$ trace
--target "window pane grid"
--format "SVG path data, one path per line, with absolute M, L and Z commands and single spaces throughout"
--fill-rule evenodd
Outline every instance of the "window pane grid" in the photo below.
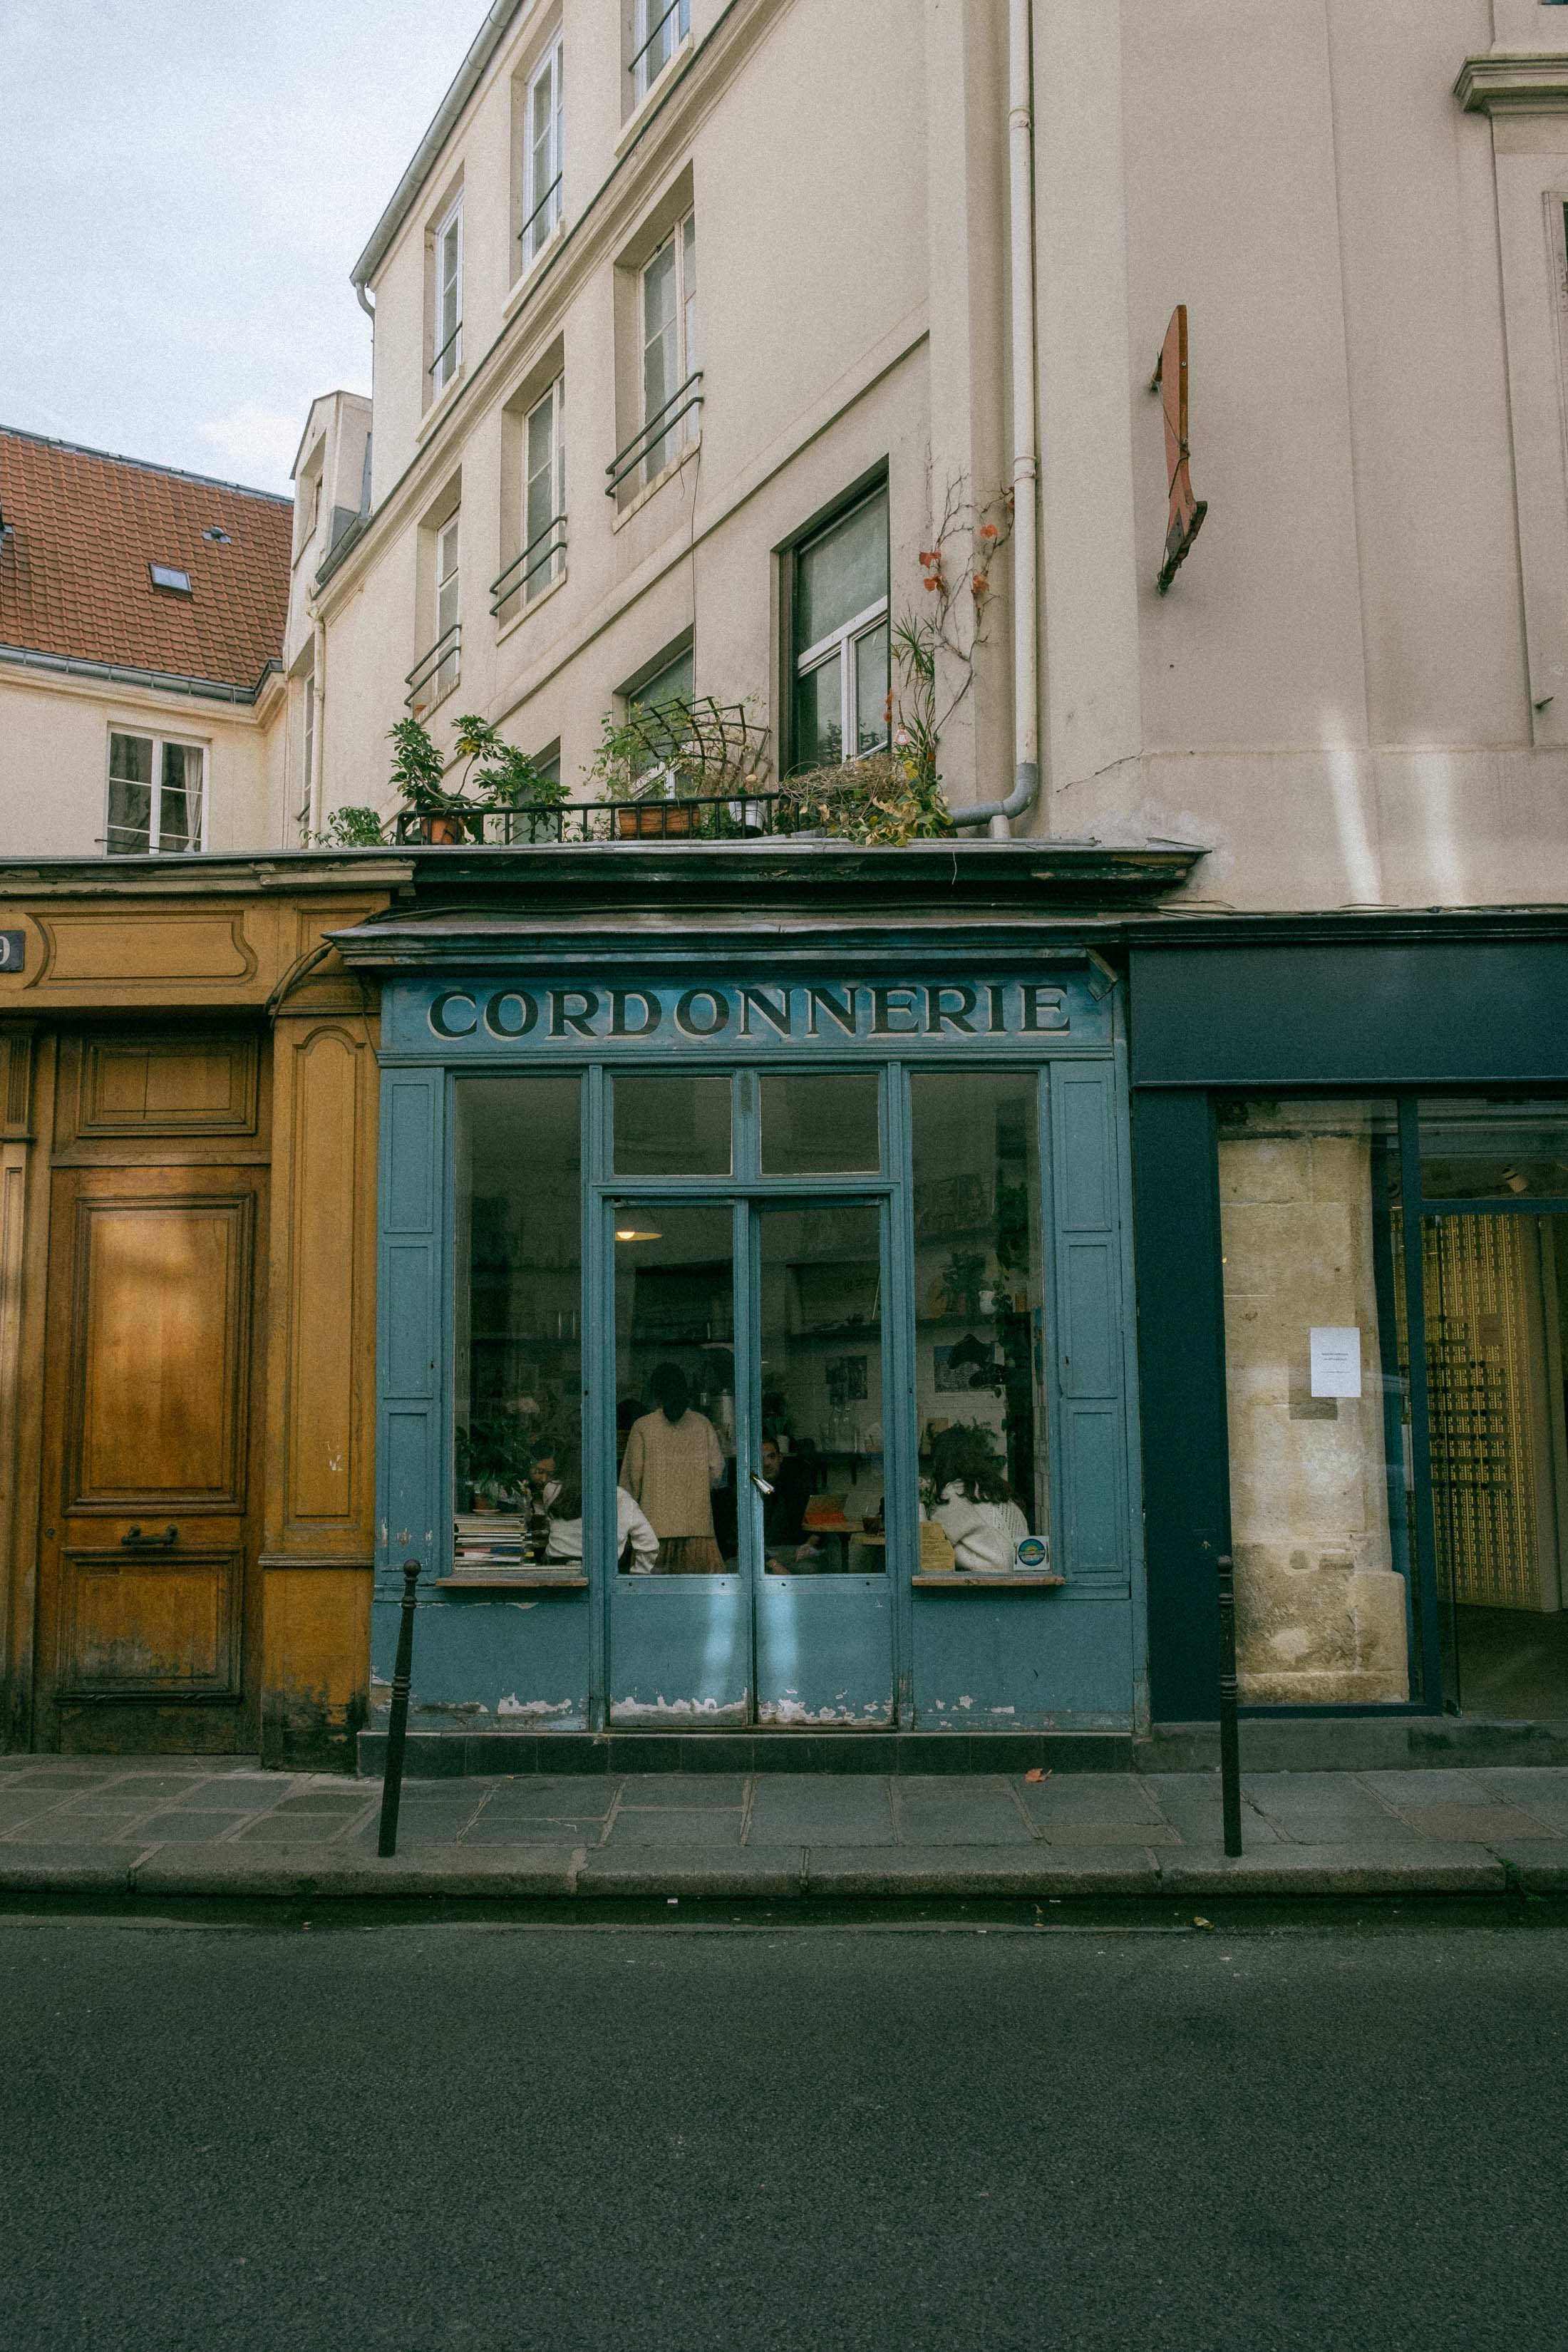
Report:
M 886 492 L 882 490 L 803 546 L 796 559 L 795 616 L 796 675 L 795 748 L 796 770 L 837 764 L 885 748 L 889 736 L 890 687 Z
M 110 732 L 105 844 L 107 855 L 187 854 L 203 850 L 205 832 L 205 752 L 199 746 Z

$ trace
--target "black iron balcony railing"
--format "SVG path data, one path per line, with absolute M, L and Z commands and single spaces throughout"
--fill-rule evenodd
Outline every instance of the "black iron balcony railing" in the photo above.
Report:
M 646 92 L 673 56 L 689 26 L 689 0 L 671 0 L 671 4 L 665 11 L 631 62 L 628 70 L 639 90 Z
M 530 242 L 532 234 L 542 216 L 548 215 L 544 222 L 545 235 L 554 227 L 559 209 L 556 202 L 563 184 L 563 175 L 558 173 L 520 231 L 520 241 L 523 244 L 526 255 L 531 258 L 538 248 Z M 540 246 L 544 241 L 541 236 Z
M 504 608 L 521 595 L 526 600 L 535 593 L 531 583 L 549 567 L 552 568 L 557 558 L 564 559 L 567 541 L 565 515 L 557 515 L 503 571 L 490 589 L 492 616 L 500 619 Z
M 437 352 L 429 367 L 428 373 L 438 389 L 449 379 L 439 373 L 449 355 L 453 355 L 451 373 L 455 373 L 458 361 L 455 348 L 459 344 L 462 332 L 462 321 L 459 320 L 451 335 Z
M 460 674 L 461 624 L 454 622 L 405 677 L 405 706 L 415 718 L 420 718 L 458 684 Z
M 395 820 L 395 840 L 399 845 L 425 842 L 451 846 L 499 846 L 624 841 L 731 841 L 802 833 L 814 828 L 793 795 L 778 791 L 744 794 L 568 803 L 547 809 L 522 803 L 459 808 L 428 814 L 405 809 Z
M 607 468 L 606 495 L 615 499 L 643 464 L 667 437 L 673 437 L 674 427 L 693 410 L 702 405 L 705 396 L 701 389 L 702 371 L 696 370 L 660 409 L 648 418 L 638 434 L 616 456 Z

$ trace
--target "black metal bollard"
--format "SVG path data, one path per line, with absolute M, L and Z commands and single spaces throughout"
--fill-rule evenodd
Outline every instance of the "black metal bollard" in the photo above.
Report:
M 1238 1858 L 1243 1853 L 1242 1838 L 1234 1560 L 1228 1554 L 1218 1559 L 1220 1633 L 1219 1722 L 1225 1854 Z
M 395 1661 L 378 1842 L 378 1856 L 384 1858 L 395 1855 L 411 1681 L 416 1587 L 421 1569 L 421 1562 L 412 1559 L 404 1565 L 405 1589 Z

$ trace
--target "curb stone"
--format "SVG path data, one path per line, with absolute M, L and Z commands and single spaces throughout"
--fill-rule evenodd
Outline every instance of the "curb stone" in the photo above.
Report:
M 1547 1841 L 1523 1841 L 1496 1849 L 1498 1858 L 1512 1886 L 1527 1895 L 1568 1895 L 1568 1838 Z
M 376 1855 L 309 1845 L 244 1853 L 232 1848 L 204 1853 L 200 1860 L 169 1859 L 167 1847 L 146 1857 L 131 1873 L 132 1892 L 143 1895 L 314 1898 L 416 1895 L 484 1896 L 571 1896 L 586 1849 L 541 1846 L 462 1848 L 437 1853 L 425 1849 L 384 1861 Z
M 1271 1847 L 1239 1856 L 1179 1856 L 1163 1848 L 1159 1858 L 1162 1888 L 1175 1893 L 1211 1895 L 1238 1888 L 1258 1893 L 1333 1895 L 1436 1894 L 1508 1891 L 1509 1874 L 1502 1862 L 1481 1845 L 1401 1844 L 1379 1849 L 1363 1846 Z
M 576 1877 L 575 1893 L 581 1897 L 688 1896 L 693 1897 L 799 1898 L 805 1890 L 804 1859 L 798 1849 L 716 1851 L 710 1847 L 669 1847 L 662 1849 L 597 1849 L 590 1852 Z
M 805 1889 L 813 1895 L 869 1896 L 948 1895 L 1032 1898 L 1079 1894 L 1155 1895 L 1160 1891 L 1160 1874 L 1151 1851 L 1124 1847 L 987 1851 L 846 1848 L 812 1849 L 805 1858 Z
M 0 1893 L 49 1892 L 125 1895 L 132 1887 L 138 1851 L 134 1846 L 105 1844 L 96 1848 L 74 1842 L 50 1844 L 10 1844 L 0 1846 Z
M 301 1843 L 253 1846 L 24 1844 L 0 1847 L 0 1894 L 228 1898 L 465 1897 L 485 1899 L 591 1899 L 991 1898 L 1211 1896 L 1226 1893 L 1314 1897 L 1466 1894 L 1568 1895 L 1568 1838 L 1522 1840 L 1499 1847 L 1402 1841 L 1381 1845 L 1260 1846 L 1232 1861 L 1208 1848 L 923 1848 L 800 1846 L 730 1850 L 694 1846 L 615 1849 L 531 1843 L 417 1847 L 386 1862 L 363 1850 Z

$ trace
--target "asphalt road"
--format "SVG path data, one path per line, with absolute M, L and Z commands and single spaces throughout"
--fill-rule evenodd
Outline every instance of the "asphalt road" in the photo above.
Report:
M 502 2346 L 510 2352 L 736 2352 L 753 2346 L 798 2352 L 1024 2352 L 1115 2346 L 1127 2352 L 1560 2345 L 1568 2314 L 1568 1929 L 1448 1928 L 1403 1933 L 860 1933 L 828 1927 L 731 1933 L 458 1926 L 246 1928 L 0 1918 L 0 2327 L 16 2352 L 252 2352 Z

